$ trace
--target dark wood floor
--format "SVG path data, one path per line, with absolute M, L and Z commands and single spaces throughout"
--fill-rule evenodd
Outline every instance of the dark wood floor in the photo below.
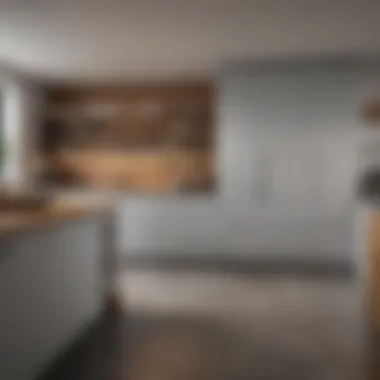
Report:
M 37 380 L 289 380 L 380 380 L 380 339 L 372 332 L 368 332 L 363 347 L 356 346 L 356 340 L 344 339 L 354 333 L 358 326 L 348 318 L 341 318 L 352 312 L 353 308 L 347 308 L 346 302 L 338 303 L 348 294 L 351 300 L 351 287 L 339 276 L 337 281 L 309 281 L 285 277 L 284 281 L 274 281 L 270 278 L 263 283 L 263 277 L 252 279 L 240 275 L 236 277 L 197 275 L 187 275 L 181 271 L 172 276 L 163 271 L 155 271 L 149 274 L 129 271 L 127 283 L 121 282 L 130 292 L 127 304 L 130 309 L 123 312 L 119 309 L 111 308 Z M 281 304 L 281 298 L 285 296 L 280 289 L 287 289 L 289 308 L 266 308 L 267 303 Z M 180 301 L 181 308 L 168 308 L 168 299 Z M 313 303 L 319 297 L 324 300 L 330 296 L 332 303 Z M 150 308 L 161 297 L 163 308 Z M 332 310 L 320 311 L 315 305 L 324 305 Z M 253 302 L 264 308 L 256 307 L 254 313 L 249 307 Z M 235 309 L 232 320 L 225 311 Z M 310 294 L 314 301 L 307 303 L 303 302 Z M 193 306 L 194 297 L 200 308 L 196 310 Z M 351 351 L 350 344 L 358 348 Z M 204 308 L 209 302 L 212 308 Z M 222 296 L 214 303 L 217 295 Z M 227 308 L 219 308 L 219 303 Z
M 228 363 L 228 347 L 237 347 L 233 339 L 233 335 L 224 330 L 213 321 L 206 318 L 201 319 L 182 316 L 168 316 L 130 315 L 112 312 L 105 315 L 84 334 L 79 338 L 71 348 L 62 354 L 57 360 L 38 380 L 70 380 L 74 379 L 89 380 L 188 380 L 217 379 L 232 378 L 225 371 L 227 367 L 221 363 Z M 245 377 L 234 377 L 238 380 Z
M 205 318 L 201 320 L 182 316 L 170 316 L 155 317 L 144 315 L 135 315 L 131 316 L 108 312 L 77 341 L 75 345 L 69 350 L 46 372 L 37 380 L 190 380 L 246 380 L 257 379 L 326 380 L 316 366 L 314 375 L 312 366 L 295 362 L 291 357 L 272 357 L 268 352 L 254 353 L 234 331 L 228 331 L 214 320 Z M 373 350 L 367 368 L 363 369 L 363 375 L 360 380 L 380 378 L 378 344 L 372 344 Z M 340 376 L 333 379 L 340 380 Z

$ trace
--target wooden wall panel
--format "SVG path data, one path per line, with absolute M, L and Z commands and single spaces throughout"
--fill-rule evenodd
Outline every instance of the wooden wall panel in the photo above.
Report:
M 64 184 L 67 184 L 106 188 L 130 189 L 134 191 L 152 192 L 157 191 L 186 191 L 186 189 L 202 189 L 211 187 L 209 181 L 213 178 L 214 166 L 212 154 L 208 152 L 192 150 L 188 151 L 180 150 L 149 152 L 151 151 L 141 152 L 137 151 L 128 153 L 120 152 L 67 150 L 58 152 L 51 157 L 50 163 L 53 174 L 58 182 L 65 176 Z
M 213 143 L 213 113 L 214 91 L 212 83 L 208 81 L 194 82 L 179 81 L 174 83 L 132 84 L 121 86 L 71 87 L 50 89 L 48 93 L 49 115 L 65 121 L 59 125 L 48 125 L 46 129 L 44 150 L 49 163 L 46 170 L 48 178 L 58 183 L 64 184 L 122 189 L 139 192 L 192 191 L 202 191 L 209 190 L 214 182 Z M 105 106 L 110 107 L 115 111 L 90 128 L 88 133 L 84 116 L 89 109 L 95 114 Z

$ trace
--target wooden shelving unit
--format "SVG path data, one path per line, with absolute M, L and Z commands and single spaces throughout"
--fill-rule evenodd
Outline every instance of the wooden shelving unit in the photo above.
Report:
M 168 85 L 154 85 L 127 86 L 120 88 L 108 88 L 56 89 L 50 92 L 49 101 L 49 115 L 44 135 L 43 149 L 49 161 L 48 177 L 52 180 L 63 185 L 78 184 L 93 187 L 105 187 L 145 192 L 186 191 L 193 192 L 211 190 L 214 182 L 213 143 L 213 91 L 210 83 L 193 84 L 177 83 Z

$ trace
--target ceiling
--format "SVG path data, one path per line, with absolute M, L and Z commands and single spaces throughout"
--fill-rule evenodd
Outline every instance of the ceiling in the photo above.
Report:
M 106 81 L 148 78 L 199 77 L 213 75 L 222 61 L 249 57 L 276 57 L 292 55 L 346 53 L 355 54 L 380 52 L 380 2 L 367 0 L 245 0 L 134 0 L 65 0 L 0 0 L 0 61 L 45 80 L 59 82 L 84 81 Z

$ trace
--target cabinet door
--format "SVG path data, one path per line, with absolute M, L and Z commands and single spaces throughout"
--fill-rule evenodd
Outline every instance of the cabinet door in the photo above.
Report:
M 52 239 L 53 235 L 44 236 L 40 231 L 31 235 L 26 234 L 17 239 L 8 240 L 4 251 L 5 256 L 0 264 L 0 304 L 1 314 L 0 319 L 1 323 L 0 336 L 0 378 L 11 378 L 15 380 L 21 380 L 29 378 L 39 365 L 42 356 L 46 354 L 45 347 L 52 334 L 49 328 L 51 321 L 49 314 L 52 309 L 45 303 L 48 297 L 47 293 L 49 288 L 46 284 L 46 278 L 49 277 L 48 269 L 52 263 L 51 259 L 55 248 Z M 44 256 L 45 260 L 40 261 L 44 251 L 49 253 Z
M 264 146 L 259 146 L 253 158 L 255 162 L 254 174 L 254 195 L 257 205 L 279 213 L 290 211 L 293 213 L 304 213 L 317 208 L 321 206 L 321 188 L 326 168 L 323 161 L 319 155 L 318 147 L 313 140 L 307 137 L 289 135 L 285 137 L 274 137 L 266 140 Z
M 1 256 L 0 267 L 0 379 L 24 380 L 32 378 L 54 358 L 85 324 L 97 316 L 100 310 L 103 284 L 101 270 L 99 236 L 99 224 L 97 220 L 85 220 L 76 222 L 63 223 L 54 228 L 22 234 L 4 243 L 0 242 Z
M 288 136 L 279 142 L 275 142 L 273 148 L 273 187 L 275 207 L 280 211 L 292 210 L 292 212 L 297 212 L 306 207 L 310 206 L 312 200 L 313 180 L 314 178 L 310 169 L 310 165 L 314 157 L 310 146 L 306 146 L 307 142 L 295 137 Z
M 265 164 L 257 168 L 257 181 L 256 185 L 259 190 L 263 187 L 262 182 L 266 183 L 265 187 L 270 193 L 271 206 L 276 207 L 278 211 L 292 210 L 292 213 L 311 214 L 342 214 L 353 205 L 356 157 L 354 139 L 347 138 L 345 132 L 335 133 L 325 132 L 316 134 L 302 133 L 292 134 L 274 139 L 271 143 L 267 143 L 265 160 Z

